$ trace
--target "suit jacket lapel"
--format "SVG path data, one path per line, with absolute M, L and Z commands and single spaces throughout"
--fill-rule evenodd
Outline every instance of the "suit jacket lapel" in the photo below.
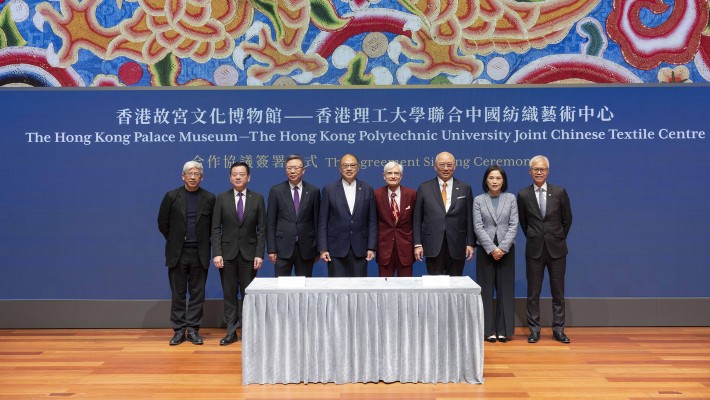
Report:
M 230 214 L 234 220 L 237 225 L 239 225 L 239 219 L 236 210 L 236 199 L 235 201 L 236 191 L 232 188 L 228 193 L 229 195 L 227 200 L 228 206 L 230 209 Z
M 182 190 L 178 191 L 176 202 L 182 216 L 182 221 L 187 221 L 186 218 L 186 199 L 185 192 L 188 190 L 183 187 Z
M 528 198 L 528 202 L 532 205 L 532 209 L 536 210 L 538 215 L 539 217 L 540 215 L 541 220 L 544 220 L 544 217 L 541 212 L 540 207 L 536 198 L 535 186 L 534 184 L 530 186 L 530 190 Z M 549 189 L 549 184 L 548 187 Z
M 400 205 L 400 219 L 401 221 L 401 216 L 404 214 L 408 207 L 413 207 L 413 202 L 410 195 L 406 192 L 405 191 L 400 189 L 401 194 Z
M 449 211 L 454 209 L 455 204 L 459 196 L 460 190 L 458 186 L 458 181 L 452 178 L 451 183 L 452 187 L 451 200 L 450 204 Z M 443 198 L 442 201 L 443 203 Z
M 293 215 L 294 220 L 298 220 L 298 214 L 295 209 L 295 205 L 293 199 L 292 189 L 289 181 L 286 181 L 282 194 L 284 197 L 285 204 L 291 204 L 287 207 Z M 305 190 L 300 190 L 299 192 L 299 207 L 302 207 L 303 203 L 304 203 L 305 193 L 300 193 Z
M 316 200 L 311 200 L 316 194 L 319 191 L 316 187 L 313 193 L 302 180 L 303 193 L 300 201 L 300 209 L 297 217 L 300 219 L 302 212 L 310 207 L 311 207 L 310 203 Z
M 408 205 L 409 199 L 409 197 L 404 190 L 403 190 L 400 185 L 400 194 L 401 192 L 399 206 L 400 214 L 400 218 L 406 209 Z
M 246 219 L 247 219 L 246 216 L 249 215 L 254 205 L 253 203 L 254 201 L 251 191 L 247 189 L 245 189 L 245 199 L 246 203 L 244 209 L 244 217 L 240 224 L 240 225 L 243 224 Z M 235 209 L 235 215 L 236 213 L 236 207 Z
M 486 195 L 485 197 L 484 195 L 484 202 L 488 212 L 496 223 L 498 222 L 499 212 L 503 207 L 503 205 L 500 201 L 497 209 L 494 208 L 492 202 L 490 195 Z
M 356 190 L 355 195 L 356 193 L 355 200 L 352 215 L 356 215 L 358 209 L 363 201 L 363 197 L 364 195 L 362 192 L 362 183 L 358 180 L 356 180 Z
M 384 219 L 389 222 L 390 220 L 394 225 L 394 220 L 392 215 L 389 196 L 389 192 L 387 187 L 385 186 L 383 194 L 377 199 L 381 204 L 384 210 L 385 209 L 390 210 L 389 214 L 389 218 Z
M 335 202 L 341 207 L 345 207 L 346 210 L 350 213 L 349 205 L 348 205 L 346 196 L 345 195 L 345 189 L 342 180 L 339 180 L 336 186 L 337 190 L 336 191 L 336 197 Z
M 435 178 L 432 182 L 431 188 L 438 203 L 441 207 L 444 212 L 446 214 L 446 210 L 441 193 L 438 182 L 438 178 Z
M 197 221 L 198 223 L 202 214 L 202 211 L 205 205 L 206 201 L 206 197 L 201 189 L 198 188 L 198 193 L 197 191 L 198 197 L 197 217 Z

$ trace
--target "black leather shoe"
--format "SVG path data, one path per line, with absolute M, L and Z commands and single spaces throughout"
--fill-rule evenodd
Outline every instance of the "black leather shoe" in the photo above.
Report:
M 188 330 L 187 333 L 187 340 L 191 342 L 192 344 L 197 345 L 202 345 L 204 342 L 200 335 L 199 335 L 197 331 L 192 331 Z
M 172 346 L 178 345 L 185 341 L 185 331 L 181 330 L 175 332 L 169 343 Z
M 220 340 L 220 346 L 224 346 L 229 345 L 239 340 L 238 334 L 235 332 L 236 333 L 229 334 Z
M 489 335 L 491 336 L 487 336 L 484 340 L 488 342 L 495 343 L 496 341 L 496 336 L 494 335 Z
M 497 341 L 504 343 L 505 343 L 510 340 L 509 339 L 509 338 L 505 336 L 498 336 L 497 339 Z
M 566 344 L 570 343 L 570 339 L 567 337 L 563 331 L 559 331 L 561 332 L 553 332 L 553 338 L 559 342 Z
M 528 338 L 528 343 L 536 343 L 539 341 L 540 337 L 540 333 L 538 332 L 531 332 Z

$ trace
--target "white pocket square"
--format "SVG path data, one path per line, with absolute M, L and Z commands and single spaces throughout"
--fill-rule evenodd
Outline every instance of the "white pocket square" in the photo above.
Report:
M 408 206 L 404 209 L 407 210 L 411 208 L 411 206 Z
M 456 198 L 458 199 L 465 198 L 468 196 L 460 196 L 458 197 Z

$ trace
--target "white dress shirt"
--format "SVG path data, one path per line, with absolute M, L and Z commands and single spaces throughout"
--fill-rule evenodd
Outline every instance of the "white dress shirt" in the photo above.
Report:
M 346 199 L 348 204 L 351 215 L 352 215 L 354 208 L 356 196 L 357 186 L 357 180 L 353 180 L 352 184 L 348 184 L 345 180 L 342 180 L 344 190 Z

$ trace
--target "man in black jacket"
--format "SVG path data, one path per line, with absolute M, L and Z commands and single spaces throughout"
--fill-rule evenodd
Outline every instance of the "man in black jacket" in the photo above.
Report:
M 568 251 L 566 241 L 572 222 L 572 212 L 569 198 L 565 188 L 547 183 L 550 161 L 544 156 L 539 155 L 531 158 L 529 171 L 534 183 L 518 192 L 517 199 L 520 225 L 526 238 L 526 245 L 527 305 L 527 320 L 530 331 L 528 342 L 535 343 L 539 341 L 540 333 L 540 320 L 539 301 L 545 268 L 548 269 L 552 297 L 553 317 L 552 327 L 554 339 L 562 343 L 570 342 L 564 331 L 565 321 L 564 277 L 566 270 L 566 256 Z
M 290 276 L 295 268 L 295 275 L 311 277 L 314 263 L 318 256 L 318 251 L 316 243 L 320 202 L 320 192 L 318 188 L 302 179 L 305 172 L 305 166 L 303 158 L 299 155 L 290 155 L 285 164 L 286 168 L 287 180 L 272 187 L 269 193 L 267 211 L 267 227 L 266 231 L 268 256 L 270 261 L 274 263 L 276 276 Z
M 162 201 L 158 216 L 158 227 L 166 240 L 165 252 L 166 262 L 172 295 L 170 320 L 175 333 L 170 341 L 170 345 L 178 345 L 186 339 L 199 346 L 204 343 L 198 332 L 202 321 L 205 287 L 210 260 L 210 243 L 212 216 L 215 199 L 213 194 L 199 187 L 203 177 L 203 167 L 199 162 L 189 161 L 183 167 L 182 179 L 185 185 L 166 193 Z M 189 303 L 185 297 L 189 291 Z

